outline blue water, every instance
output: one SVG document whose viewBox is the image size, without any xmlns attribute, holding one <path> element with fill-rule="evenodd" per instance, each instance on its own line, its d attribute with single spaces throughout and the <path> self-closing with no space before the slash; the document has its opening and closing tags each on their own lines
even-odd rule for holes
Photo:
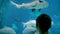
<svg viewBox="0 0 60 34">
<path fill-rule="evenodd" d="M 32 12 L 31 9 L 27 9 L 19 8 L 19 9 L 15 7 L 15 6 L 10 3 L 10 0 L 0 0 L 0 6 L 2 11 L 3 17 L 3 22 L 5 26 L 13 27 L 12 26 L 12 24 L 15 24 L 17 26 L 17 30 L 15 30 L 17 34 L 22 34 L 23 28 L 24 30 L 22 23 L 22 22 L 26 22 L 26 21 L 35 19 L 39 16 L 38 15 L 45 13 L 49 15 L 52 19 L 53 23 L 53 25 L 50 30 L 51 34 L 59 34 L 60 32 L 60 3 L 59 5 L 60 1 L 60 0 L 45 0 L 49 3 L 49 7 L 41 10 L 40 13 L 37 9 L 36 12 Z M 31 2 L 34 0 L 11 0 L 17 3 L 18 4 Z"/>
</svg>

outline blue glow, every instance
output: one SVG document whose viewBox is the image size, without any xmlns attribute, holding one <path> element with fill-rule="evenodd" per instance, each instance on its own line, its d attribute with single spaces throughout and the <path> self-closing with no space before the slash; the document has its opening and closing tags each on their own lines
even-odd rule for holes
<svg viewBox="0 0 60 34">
<path fill-rule="evenodd" d="M 35 19 L 34 20 L 40 15 L 40 14 L 45 13 L 49 15 L 50 15 L 50 16 L 52 19 L 54 23 L 55 24 L 51 27 L 50 32 L 52 34 L 56 34 L 60 33 L 60 7 L 59 9 L 60 5 L 59 2 L 60 4 L 60 0 L 44 0 L 47 1 L 49 3 L 49 7 L 47 8 L 42 9 L 39 13 L 39 11 L 37 9 L 35 13 L 30 10 L 32 9 L 27 9 L 19 8 L 19 9 L 15 7 L 15 6 L 10 3 L 10 0 L 0 0 L 0 5 L 1 9 L 3 13 L 3 18 L 4 16 L 3 20 L 3 24 L 7 26 L 11 27 L 11 26 L 13 23 L 16 24 L 17 28 L 18 26 L 16 33 L 18 34 L 22 34 L 23 28 L 24 30 L 22 22 L 26 22 L 27 21 Z M 33 1 L 34 0 L 11 0 L 19 4 L 26 3 Z M 20 21 L 15 21 L 14 18 L 18 18 L 19 20 Z M 4 2 L 2 2 L 2 1 L 3 1 Z M 2 3 L 2 6 L 1 4 Z"/>
</svg>

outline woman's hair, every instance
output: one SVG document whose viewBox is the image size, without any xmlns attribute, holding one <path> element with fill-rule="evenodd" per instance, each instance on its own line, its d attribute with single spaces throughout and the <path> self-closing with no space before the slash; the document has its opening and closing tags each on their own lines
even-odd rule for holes
<svg viewBox="0 0 60 34">
<path fill-rule="evenodd" d="M 46 14 L 42 14 L 39 16 L 38 17 L 36 20 L 36 27 L 40 29 L 38 30 L 41 30 L 43 32 L 49 31 L 48 30 L 51 26 L 51 18 Z"/>
</svg>

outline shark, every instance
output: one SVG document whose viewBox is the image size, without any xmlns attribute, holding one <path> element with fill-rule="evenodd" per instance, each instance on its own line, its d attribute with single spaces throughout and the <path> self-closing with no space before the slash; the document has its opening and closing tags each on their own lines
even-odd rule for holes
<svg viewBox="0 0 60 34">
<path fill-rule="evenodd" d="M 34 1 L 27 3 L 18 4 L 12 1 L 10 1 L 11 3 L 12 4 L 16 6 L 17 8 L 21 8 L 32 9 L 32 12 L 35 12 L 36 9 L 40 11 L 41 9 L 49 7 L 48 6 L 48 2 L 44 0 L 34 0 Z"/>
</svg>

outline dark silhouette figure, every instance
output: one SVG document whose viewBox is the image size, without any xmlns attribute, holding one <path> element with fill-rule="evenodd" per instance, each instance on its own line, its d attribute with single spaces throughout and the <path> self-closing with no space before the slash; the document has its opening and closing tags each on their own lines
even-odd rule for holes
<svg viewBox="0 0 60 34">
<path fill-rule="evenodd" d="M 52 21 L 50 17 L 51 16 L 49 16 L 46 14 L 42 14 L 39 16 L 38 17 L 36 20 L 36 28 L 40 30 L 39 31 L 42 33 L 40 34 L 48 34 L 48 30 L 51 26 L 51 21 Z"/>
</svg>

